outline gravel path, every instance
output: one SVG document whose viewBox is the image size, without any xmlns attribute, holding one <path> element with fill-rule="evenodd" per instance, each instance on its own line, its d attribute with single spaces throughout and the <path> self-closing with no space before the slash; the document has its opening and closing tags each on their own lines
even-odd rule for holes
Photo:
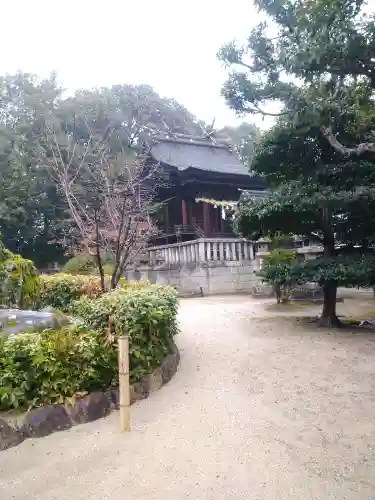
<svg viewBox="0 0 375 500">
<path fill-rule="evenodd" d="M 0 453 L 0 499 L 81 500 L 180 500 L 184 499 L 213 500 L 356 499 L 375 499 L 374 447 L 375 443 L 375 344 L 370 334 L 356 335 L 346 332 L 331 335 L 326 332 L 295 327 L 283 317 L 267 320 L 264 316 L 263 304 L 245 297 L 223 297 L 184 300 L 180 312 L 182 331 L 177 340 L 182 356 L 180 369 L 172 381 L 148 399 L 132 407 L 133 430 L 129 435 L 118 433 L 118 414 L 37 440 L 28 440 L 18 447 Z"/>
</svg>

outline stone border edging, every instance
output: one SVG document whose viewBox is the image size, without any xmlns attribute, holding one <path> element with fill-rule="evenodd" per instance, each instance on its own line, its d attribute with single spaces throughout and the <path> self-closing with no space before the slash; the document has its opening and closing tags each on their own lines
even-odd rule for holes
<svg viewBox="0 0 375 500">
<path fill-rule="evenodd" d="M 114 409 L 118 408 L 119 394 L 117 387 L 103 392 L 97 392 L 91 393 L 82 398 L 77 400 L 74 406 L 70 407 L 60 404 L 47 405 L 35 408 L 26 413 L 21 426 L 13 426 L 6 420 L 0 417 L 0 451 L 16 446 L 28 438 L 43 437 L 58 431 L 66 430 L 76 425 L 93 421 L 106 416 Z M 161 366 L 155 369 L 153 373 L 144 377 L 139 381 L 131 385 L 131 403 L 147 398 L 149 394 L 158 390 L 172 378 L 176 372 L 180 361 L 180 355 L 177 347 L 174 343 L 173 352 L 166 357 Z"/>
</svg>

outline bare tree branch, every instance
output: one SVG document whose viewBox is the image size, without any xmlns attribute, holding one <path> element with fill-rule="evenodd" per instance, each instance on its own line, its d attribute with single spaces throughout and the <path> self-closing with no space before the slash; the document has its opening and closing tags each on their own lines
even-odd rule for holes
<svg viewBox="0 0 375 500">
<path fill-rule="evenodd" d="M 150 166 L 140 159 L 128 159 L 124 151 L 112 156 L 108 142 L 114 131 L 106 130 L 104 135 L 95 141 L 98 135 L 91 130 L 87 122 L 85 122 L 88 129 L 88 137 L 85 141 L 70 135 L 65 131 L 58 137 L 54 129 L 47 129 L 48 135 L 47 139 L 51 149 L 53 177 L 64 194 L 73 220 L 78 230 L 79 238 L 84 249 L 96 258 L 103 290 L 105 285 L 104 281 L 103 260 L 106 255 L 111 255 L 114 263 L 111 279 L 111 288 L 116 287 L 126 267 L 135 263 L 138 255 L 147 245 L 150 238 L 157 230 L 151 219 L 151 208 L 162 182 L 158 174 L 159 170 L 157 165 Z M 72 140 L 76 141 L 74 145 L 70 144 Z"/>
</svg>

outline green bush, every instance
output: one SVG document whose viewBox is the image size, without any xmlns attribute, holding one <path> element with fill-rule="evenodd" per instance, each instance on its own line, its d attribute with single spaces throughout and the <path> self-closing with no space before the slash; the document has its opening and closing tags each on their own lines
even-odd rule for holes
<svg viewBox="0 0 375 500">
<path fill-rule="evenodd" d="M 89 255 L 83 254 L 77 254 L 66 262 L 64 266 L 62 267 L 61 272 L 65 274 L 81 275 L 94 274 L 97 267 L 96 263 L 93 257 Z"/>
<path fill-rule="evenodd" d="M 14 254 L 5 248 L 0 241 L 0 305 L 8 307 L 17 307 L 24 309 L 34 305 L 38 298 L 40 289 L 40 281 L 37 270 L 32 261 L 25 259 L 18 255 Z"/>
<path fill-rule="evenodd" d="M 297 262 L 297 258 L 295 252 L 279 249 L 275 249 L 266 256 L 264 258 L 262 268 L 258 275 L 262 277 L 265 282 L 272 284 L 275 295 L 278 303 L 283 302 L 283 303 L 288 302 L 293 291 L 297 284 L 297 282 L 291 274 L 290 271 L 292 265 Z"/>
<path fill-rule="evenodd" d="M 75 275 L 60 273 L 52 275 L 40 275 L 40 290 L 39 299 L 37 305 L 39 309 L 49 306 L 64 312 L 69 312 L 72 302 L 77 300 L 84 296 L 91 299 L 100 297 L 103 293 L 101 286 L 100 277 L 89 275 Z M 148 286 L 149 282 L 141 282 L 129 283 L 123 277 L 116 289 L 125 289 L 134 290 Z M 110 290 L 110 276 L 106 275 L 105 280 L 106 290 Z"/>
<path fill-rule="evenodd" d="M 160 365 L 165 356 L 172 351 L 173 343 L 173 337 L 178 331 L 176 320 L 178 304 L 178 298 L 175 290 L 171 288 L 153 285 L 142 286 L 138 285 L 124 288 L 107 293 L 95 300 L 91 300 L 86 297 L 72 304 L 72 310 L 74 314 L 83 319 L 84 324 L 107 335 L 110 317 L 116 333 L 128 332 L 130 341 L 130 372 L 131 380 L 135 381 L 152 371 L 156 366 Z"/>
<path fill-rule="evenodd" d="M 95 299 L 85 296 L 73 303 L 72 308 L 85 324 L 81 326 L 67 326 L 56 329 L 21 333 L 8 337 L 0 337 L 0 410 L 32 407 L 44 404 L 63 402 L 80 394 L 106 388 L 117 382 L 117 355 L 116 342 L 111 344 L 106 341 L 110 319 L 116 333 L 128 332 L 130 341 L 130 376 L 133 383 L 161 364 L 166 355 L 172 351 L 174 335 L 178 332 L 176 320 L 178 302 L 176 292 L 170 288 L 151 285 L 144 286 L 136 284 L 107 293 Z"/>
<path fill-rule="evenodd" d="M 68 398 L 74 397 L 77 393 L 93 391 L 109 387 L 116 379 L 117 373 L 117 355 L 116 350 L 112 345 L 105 343 L 101 334 L 89 330 L 85 327 L 74 327 L 70 326 L 57 330 L 47 330 L 37 333 L 22 333 L 5 338 L 0 338 L 0 410 L 34 407 L 43 404 L 63 402 Z"/>
<path fill-rule="evenodd" d="M 81 253 L 76 255 L 67 261 L 61 270 L 61 272 L 65 274 L 80 275 L 99 275 L 98 267 L 95 259 L 93 256 L 83 253 Z M 110 256 L 104 256 L 102 260 L 104 273 L 106 275 L 112 275 L 114 268 L 113 258 Z"/>
<path fill-rule="evenodd" d="M 52 275 L 41 275 L 40 279 L 41 283 L 40 297 L 38 303 L 38 308 L 42 308 L 49 306 L 68 313 L 71 302 L 83 296 L 87 296 L 91 298 L 99 297 L 102 293 L 100 278 L 97 276 L 75 275 L 60 273 Z M 106 284 L 109 288 L 110 278 L 106 276 Z"/>
</svg>

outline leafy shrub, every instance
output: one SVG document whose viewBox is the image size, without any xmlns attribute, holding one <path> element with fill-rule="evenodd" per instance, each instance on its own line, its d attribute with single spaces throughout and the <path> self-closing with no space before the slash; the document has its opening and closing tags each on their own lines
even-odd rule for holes
<svg viewBox="0 0 375 500">
<path fill-rule="evenodd" d="M 40 295 L 38 303 L 38 308 L 42 308 L 48 306 L 67 312 L 72 301 L 76 300 L 85 295 L 90 298 L 94 298 L 99 297 L 102 293 L 100 278 L 97 276 L 75 275 L 60 273 L 52 275 L 41 275 L 41 286 Z M 109 288 L 109 278 L 106 278 L 106 283 Z"/>
<path fill-rule="evenodd" d="M 37 406 L 42 404 L 62 402 L 80 392 L 93 391 L 108 387 L 117 377 L 117 357 L 116 350 L 112 345 L 104 343 L 102 335 L 83 327 L 74 327 L 70 326 L 57 330 L 47 330 L 37 333 L 23 333 L 0 339 L 0 409 L 5 410 Z"/>
<path fill-rule="evenodd" d="M 85 253 L 81 253 L 76 255 L 66 262 L 61 271 L 65 274 L 80 275 L 99 275 L 97 264 L 94 257 Z M 108 275 L 112 275 L 114 268 L 113 258 L 110 256 L 104 256 L 102 258 L 104 274 Z"/>
<path fill-rule="evenodd" d="M 49 306 L 60 310 L 64 312 L 69 312 L 72 302 L 79 299 L 84 296 L 91 298 L 97 298 L 103 294 L 99 277 L 90 275 L 73 275 L 61 273 L 51 275 L 41 275 L 40 280 L 41 286 L 38 304 L 37 305 L 39 309 Z M 139 289 L 149 285 L 149 282 L 139 282 L 129 283 L 123 277 L 120 282 L 117 288 L 133 290 Z M 110 276 L 106 275 L 105 280 L 106 289 L 110 290 Z"/>
<path fill-rule="evenodd" d="M 275 249 L 266 256 L 264 257 L 261 271 L 258 273 L 263 279 L 265 281 L 273 285 L 273 289 L 278 303 L 288 301 L 293 290 L 296 287 L 297 283 L 290 271 L 293 264 L 297 262 L 296 254 L 293 252 L 280 249 Z"/>
<path fill-rule="evenodd" d="M 16 306 L 23 309 L 34 305 L 38 298 L 40 289 L 40 281 L 37 270 L 32 261 L 25 259 L 18 255 L 14 254 L 5 248 L 0 241 L 0 301 L 1 305 L 8 307 Z"/>
<path fill-rule="evenodd" d="M 73 257 L 67 261 L 61 270 L 63 274 L 83 275 L 94 274 L 95 270 L 97 266 L 92 256 L 88 255 L 81 253 L 83 254 L 78 254 Z"/>
<path fill-rule="evenodd" d="M 176 320 L 178 304 L 178 298 L 175 290 L 171 288 L 153 285 L 144 286 L 138 284 L 107 293 L 95 300 L 91 300 L 85 297 L 72 304 L 72 311 L 78 316 L 91 328 L 100 331 L 105 335 L 108 330 L 110 317 L 116 333 L 128 332 L 130 341 L 130 372 L 131 380 L 135 381 L 152 371 L 156 366 L 160 365 L 165 356 L 170 353 L 173 345 L 173 337 L 178 331 Z"/>
</svg>

